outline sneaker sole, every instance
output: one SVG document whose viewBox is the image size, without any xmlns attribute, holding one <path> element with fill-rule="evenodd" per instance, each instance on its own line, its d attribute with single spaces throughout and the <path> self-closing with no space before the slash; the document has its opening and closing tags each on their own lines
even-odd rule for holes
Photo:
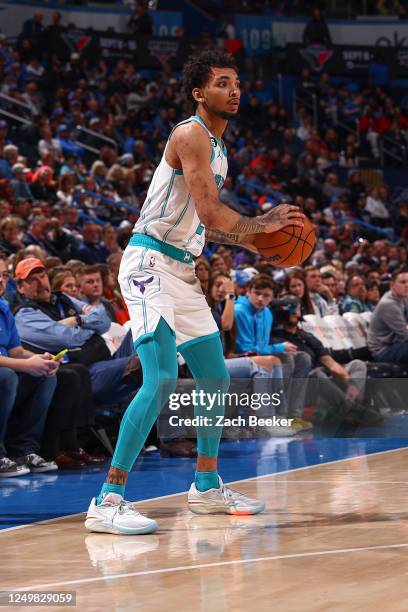
<svg viewBox="0 0 408 612">
<path fill-rule="evenodd" d="M 26 475 L 30 473 L 30 471 L 27 467 L 27 469 L 16 470 L 12 472 L 2 473 L 0 473 L 0 478 L 16 477 Z"/>
<path fill-rule="evenodd" d="M 29 468 L 32 473 L 41 473 L 53 471 L 57 471 L 58 470 L 58 466 L 54 466 L 56 467 L 35 467 Z"/>
<path fill-rule="evenodd" d="M 203 504 L 200 502 L 188 502 L 188 506 L 191 512 L 195 514 L 223 514 L 239 516 L 244 516 L 253 515 L 257 514 L 261 512 L 265 509 L 265 503 L 255 508 L 251 508 L 239 510 L 232 510 L 228 508 Z"/>
<path fill-rule="evenodd" d="M 93 532 L 103 533 L 107 533 L 121 535 L 144 535 L 148 534 L 153 533 L 158 529 L 157 523 L 153 523 L 155 524 L 141 528 L 135 529 L 130 529 L 123 527 L 115 527 L 110 523 L 106 523 L 97 519 L 86 519 L 85 523 L 85 527 L 89 530 Z"/>
</svg>

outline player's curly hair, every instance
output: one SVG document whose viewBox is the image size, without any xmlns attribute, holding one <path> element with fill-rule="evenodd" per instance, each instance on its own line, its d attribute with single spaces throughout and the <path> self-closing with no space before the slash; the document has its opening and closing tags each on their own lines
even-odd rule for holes
<svg viewBox="0 0 408 612">
<path fill-rule="evenodd" d="M 192 91 L 195 88 L 204 86 L 210 78 L 212 67 L 225 68 L 231 68 L 238 71 L 235 61 L 232 55 L 222 51 L 210 49 L 206 49 L 191 57 L 184 66 L 182 74 L 182 87 L 188 99 L 193 102 Z"/>
</svg>

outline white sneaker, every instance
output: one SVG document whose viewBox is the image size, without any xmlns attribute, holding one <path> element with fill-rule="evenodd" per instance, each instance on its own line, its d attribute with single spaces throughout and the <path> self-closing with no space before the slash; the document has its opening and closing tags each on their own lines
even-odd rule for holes
<svg viewBox="0 0 408 612">
<path fill-rule="evenodd" d="M 25 455 L 22 459 L 25 465 L 29 468 L 31 472 L 36 473 L 40 473 L 58 470 L 58 465 L 53 461 L 47 461 L 36 453 L 32 453 Z"/>
<path fill-rule="evenodd" d="M 190 510 L 196 514 L 219 514 L 242 515 L 253 515 L 263 511 L 265 507 L 265 502 L 248 497 L 224 485 L 224 484 L 219 476 L 219 481 L 220 487 L 217 489 L 213 488 L 201 493 L 193 483 L 190 488 L 188 495 L 188 505 Z"/>
<path fill-rule="evenodd" d="M 17 464 L 16 462 L 12 460 L 7 457 L 2 457 L 4 458 L 0 458 L 0 478 L 7 478 L 20 476 L 25 475 L 30 473 L 30 469 L 25 465 L 21 464 Z"/>
<path fill-rule="evenodd" d="M 96 498 L 93 498 L 89 507 L 85 523 L 85 527 L 91 531 L 118 534 L 125 534 L 132 535 L 153 533 L 158 527 L 157 523 L 152 519 L 147 518 L 135 510 L 125 501 L 121 495 L 113 493 L 108 493 L 104 498 L 101 504 L 97 505 Z"/>
</svg>

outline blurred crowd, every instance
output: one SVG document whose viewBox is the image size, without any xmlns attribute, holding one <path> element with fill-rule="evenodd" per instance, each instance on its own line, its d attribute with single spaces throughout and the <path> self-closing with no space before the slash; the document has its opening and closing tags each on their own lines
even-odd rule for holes
<svg viewBox="0 0 408 612">
<path fill-rule="evenodd" d="M 15 44 L 0 36 L 0 78 L 1 108 L 8 108 L 0 121 L 0 388 L 7 401 L 0 426 L 0 477 L 61 468 L 80 468 L 105 461 L 100 416 L 105 408 L 117 416 L 140 385 L 142 371 L 127 328 L 128 314 L 116 281 L 120 260 L 142 206 L 151 177 L 163 153 L 170 130 L 192 112 L 180 91 L 179 75 L 166 63 L 160 71 L 137 71 L 131 63 L 120 59 L 110 66 L 102 59 L 93 64 L 74 52 L 67 62 L 49 54 L 43 41 L 62 25 L 60 13 L 55 13 L 51 24 L 44 28 L 42 11 L 35 11 Z M 353 378 L 348 368 L 334 360 L 327 350 L 298 335 L 301 317 L 373 312 L 375 334 L 370 340 L 368 359 L 402 365 L 407 361 L 407 276 L 408 192 L 394 193 L 378 173 L 363 175 L 358 161 L 378 157 L 378 135 L 387 130 L 405 141 L 408 121 L 388 90 L 373 86 L 357 91 L 346 85 L 336 85 L 325 72 L 316 80 L 304 69 L 297 89 L 319 94 L 319 130 L 305 106 L 300 105 L 295 113 L 275 100 L 268 82 L 243 78 L 240 117 L 230 122 L 225 137 L 229 158 L 229 174 L 219 195 L 225 204 L 244 214 L 259 215 L 279 201 L 290 200 L 302 207 L 316 225 L 317 248 L 303 268 L 287 271 L 271 267 L 268 261 L 242 249 L 209 244 L 196 265 L 197 274 L 222 333 L 226 357 L 232 377 L 276 380 L 308 377 L 311 371 L 346 382 Z M 163 434 L 159 443 L 162 453 L 192 457 L 196 445 L 186 436 L 175 439 Z M 352 384 L 338 405 L 357 422 L 364 411 L 363 397 Z M 277 330 L 273 299 L 293 296 L 291 319 Z M 303 410 L 306 399 L 288 388 L 287 409 L 304 427 Z M 360 139 L 337 126 L 338 119 L 360 125 Z M 65 348 L 69 351 L 56 361 L 53 357 Z"/>
</svg>

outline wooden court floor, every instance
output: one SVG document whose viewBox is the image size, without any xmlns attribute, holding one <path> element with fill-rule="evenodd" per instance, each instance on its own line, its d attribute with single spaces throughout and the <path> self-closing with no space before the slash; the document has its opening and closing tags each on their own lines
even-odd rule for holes
<svg viewBox="0 0 408 612">
<path fill-rule="evenodd" d="M 408 611 L 408 449 L 400 449 L 242 481 L 236 487 L 247 493 L 267 500 L 267 511 L 255 517 L 195 516 L 185 508 L 185 494 L 165 497 L 138 504 L 138 508 L 158 520 L 160 529 L 155 535 L 129 537 L 90 533 L 83 528 L 83 514 L 0 532 L 0 572 L 1 590 L 29 588 L 50 591 L 76 590 L 76 607 L 52 607 L 56 610 L 171 612 L 175 611 L 224 612 L 245 610 L 282 612 L 333 611 L 404 611 Z"/>
</svg>

